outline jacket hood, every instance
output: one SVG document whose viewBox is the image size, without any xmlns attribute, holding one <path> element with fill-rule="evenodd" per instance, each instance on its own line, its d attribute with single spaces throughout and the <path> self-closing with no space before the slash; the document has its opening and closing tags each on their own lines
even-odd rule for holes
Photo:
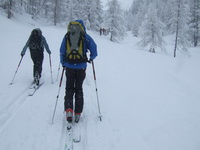
<svg viewBox="0 0 200 150">
<path fill-rule="evenodd" d="M 81 20 L 75 20 L 75 22 L 79 22 L 83 27 L 85 32 L 86 32 L 86 29 L 83 21 Z"/>
<path fill-rule="evenodd" d="M 42 35 L 42 32 L 40 28 L 35 28 L 37 29 L 33 29 L 31 33 L 32 34 L 37 34 Z"/>
</svg>

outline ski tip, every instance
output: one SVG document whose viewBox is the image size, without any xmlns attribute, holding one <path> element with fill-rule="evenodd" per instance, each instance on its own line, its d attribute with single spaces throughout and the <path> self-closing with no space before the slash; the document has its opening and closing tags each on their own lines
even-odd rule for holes
<svg viewBox="0 0 200 150">
<path fill-rule="evenodd" d="M 74 144 L 75 143 L 79 143 L 81 140 L 80 136 L 79 139 L 73 139 Z"/>
</svg>

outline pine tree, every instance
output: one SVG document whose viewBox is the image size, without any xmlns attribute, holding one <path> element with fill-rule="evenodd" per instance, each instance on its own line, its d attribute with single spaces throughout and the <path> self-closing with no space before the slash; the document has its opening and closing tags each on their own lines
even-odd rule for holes
<svg viewBox="0 0 200 150">
<path fill-rule="evenodd" d="M 95 10 L 94 9 L 95 13 L 95 17 L 94 30 L 98 31 L 101 26 L 101 25 L 103 22 L 103 8 L 101 0 L 95 0 L 95 6 L 94 4 Z"/>
<path fill-rule="evenodd" d="M 173 3 L 172 8 L 172 13 L 173 15 L 169 22 L 170 24 L 170 30 L 173 34 L 175 31 L 175 42 L 174 53 L 174 57 L 176 57 L 176 51 L 178 50 L 187 54 L 188 54 L 188 49 L 189 43 L 188 38 L 189 28 L 188 24 L 190 19 L 189 9 L 188 4 L 184 1 L 186 0 L 172 0 Z"/>
<path fill-rule="evenodd" d="M 14 4 L 13 0 L 6 0 L 1 2 L 1 8 L 2 6 L 5 10 L 7 14 L 7 17 L 10 19 L 12 17 L 13 13 L 13 4 L 14 6 L 13 2 Z"/>
<path fill-rule="evenodd" d="M 96 29 L 95 24 L 96 20 L 95 1 L 93 0 L 87 0 L 86 3 L 84 10 L 86 13 L 86 17 L 87 23 L 86 21 L 87 29 L 90 30 L 94 30 Z"/>
<path fill-rule="evenodd" d="M 141 27 L 139 31 L 139 34 L 141 38 L 141 40 L 138 44 L 143 47 L 149 46 L 149 51 L 155 53 L 156 46 L 157 48 L 158 46 L 161 50 L 165 51 L 164 45 L 164 41 L 162 37 L 162 33 L 161 29 L 162 29 L 164 25 L 163 24 L 158 17 L 157 12 L 157 10 L 154 4 L 150 4 L 152 5 L 149 5 L 148 13 L 145 15 L 144 20 Z"/>
<path fill-rule="evenodd" d="M 132 34 L 137 37 L 139 33 L 139 28 L 141 25 L 145 15 L 147 12 L 147 10 L 148 0 L 137 0 L 133 1 L 133 3 L 130 9 L 132 16 L 129 20 L 130 20 Z"/>
<path fill-rule="evenodd" d="M 105 18 L 106 22 L 105 22 L 107 27 L 110 29 L 110 40 L 112 41 L 119 42 L 117 41 L 122 40 L 126 33 L 125 28 L 124 21 L 122 17 L 122 13 L 121 13 L 122 11 L 120 6 L 118 0 L 112 0 L 108 2 L 108 10 L 106 12 L 106 16 Z"/>
<path fill-rule="evenodd" d="M 196 47 L 200 41 L 200 30 L 199 32 L 200 24 L 200 0 L 191 0 L 190 3 L 190 11 L 192 15 L 191 14 L 190 29 L 190 35 L 191 43 L 192 43 L 194 47 Z"/>
<path fill-rule="evenodd" d="M 163 30 L 163 34 L 166 34 L 164 35 L 168 34 L 168 31 L 169 27 L 168 23 L 170 19 L 171 17 L 172 19 L 171 6 L 171 1 L 169 0 L 162 0 L 158 3 L 157 4 L 157 10 L 158 10 L 157 12 L 158 16 L 160 19 L 165 25 L 165 30 Z"/>
<path fill-rule="evenodd" d="M 75 11 L 73 11 L 77 9 L 74 9 L 76 4 L 77 4 L 76 0 L 73 2 L 73 0 L 67 0 L 67 4 L 65 8 L 65 11 L 64 12 L 66 13 L 68 22 L 76 19 Z"/>
</svg>

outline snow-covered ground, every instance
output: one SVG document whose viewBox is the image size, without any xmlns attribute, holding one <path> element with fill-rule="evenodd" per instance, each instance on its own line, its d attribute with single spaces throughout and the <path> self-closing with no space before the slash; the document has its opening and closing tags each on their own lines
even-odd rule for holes
<svg viewBox="0 0 200 150">
<path fill-rule="evenodd" d="M 200 71 L 199 67 L 200 63 L 200 54 L 199 47 L 195 48 L 190 48 L 191 57 L 187 57 L 177 52 L 177 58 L 173 58 L 173 42 L 171 37 L 166 38 L 167 43 L 166 47 L 168 54 L 159 53 L 153 54 L 136 46 L 138 39 L 129 34 L 122 43 L 113 43 L 109 41 L 109 37 L 102 36 L 100 37 L 98 33 L 88 32 L 94 39 L 98 46 L 98 56 L 95 62 L 97 82 L 101 111 L 103 117 L 101 123 L 98 118 L 98 109 L 95 89 L 92 71 L 92 66 L 88 64 L 86 80 L 84 82 L 84 95 L 85 99 L 84 110 L 80 123 L 82 127 L 82 142 L 74 144 L 74 150 L 163 150 L 200 150 Z M 59 48 L 63 37 L 66 32 L 66 27 L 60 28 L 38 24 L 26 17 L 20 16 L 12 20 L 9 20 L 0 14 L 0 53 L 1 71 L 0 86 L 0 150 L 64 150 L 65 128 L 63 121 L 63 110 L 65 82 L 64 78 L 61 89 L 53 125 L 50 124 L 52 119 L 53 112 L 58 92 L 61 69 L 58 80 L 56 80 L 59 64 Z M 13 85 L 9 85 L 13 77 L 21 57 L 20 53 L 28 38 L 32 29 L 40 27 L 49 44 L 51 51 L 54 84 L 51 84 L 51 78 L 49 60 L 48 54 L 45 52 L 42 78 L 45 82 L 33 97 L 28 96 L 28 87 L 33 80 L 32 73 L 32 63 L 28 49 L 22 61 L 18 71 Z"/>
</svg>

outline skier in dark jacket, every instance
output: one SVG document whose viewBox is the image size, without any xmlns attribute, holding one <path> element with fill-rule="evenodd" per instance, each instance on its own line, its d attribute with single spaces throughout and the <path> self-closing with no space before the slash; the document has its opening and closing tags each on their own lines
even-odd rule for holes
<svg viewBox="0 0 200 150">
<path fill-rule="evenodd" d="M 86 33 L 85 28 L 85 27 L 82 20 L 77 20 L 72 23 L 71 22 L 72 26 L 74 24 L 78 26 L 82 26 L 82 31 L 79 30 L 74 28 L 72 29 L 65 35 L 61 44 L 60 51 L 60 61 L 62 65 L 66 70 L 66 75 L 67 81 L 66 79 L 65 97 L 64 108 L 66 112 L 66 118 L 68 122 L 72 122 L 73 116 L 75 116 L 75 122 L 79 122 L 80 116 L 83 110 L 84 99 L 83 96 L 83 90 L 82 86 L 86 75 L 87 60 L 78 63 L 72 62 L 67 58 L 68 52 L 70 48 L 67 44 L 69 40 L 69 38 L 71 39 L 77 35 L 77 38 L 79 35 L 83 35 L 83 47 L 82 45 L 83 56 L 86 56 L 86 53 L 89 49 L 90 53 L 90 57 L 89 60 L 92 61 L 97 55 L 97 48 L 96 44 L 92 38 Z M 82 42 L 80 42 L 80 38 L 78 38 L 78 43 L 74 44 L 76 46 L 74 46 L 77 51 L 82 48 L 78 48 L 77 45 Z M 75 40 L 74 39 L 69 42 L 72 46 L 73 48 L 73 44 Z M 75 106 L 73 106 L 73 96 L 75 99 Z M 68 26 L 68 31 L 70 27 L 70 25 L 70 23 Z"/>
<path fill-rule="evenodd" d="M 45 38 L 42 34 L 42 32 L 39 28 L 35 28 L 37 29 L 32 30 L 31 34 L 26 44 L 21 52 L 21 56 L 23 57 L 24 56 L 27 49 L 29 46 L 31 58 L 33 62 L 33 73 L 34 81 L 38 86 L 40 77 L 41 79 L 42 67 L 44 56 L 43 51 L 44 53 L 44 46 L 49 56 L 51 53 L 51 52 Z"/>
</svg>

